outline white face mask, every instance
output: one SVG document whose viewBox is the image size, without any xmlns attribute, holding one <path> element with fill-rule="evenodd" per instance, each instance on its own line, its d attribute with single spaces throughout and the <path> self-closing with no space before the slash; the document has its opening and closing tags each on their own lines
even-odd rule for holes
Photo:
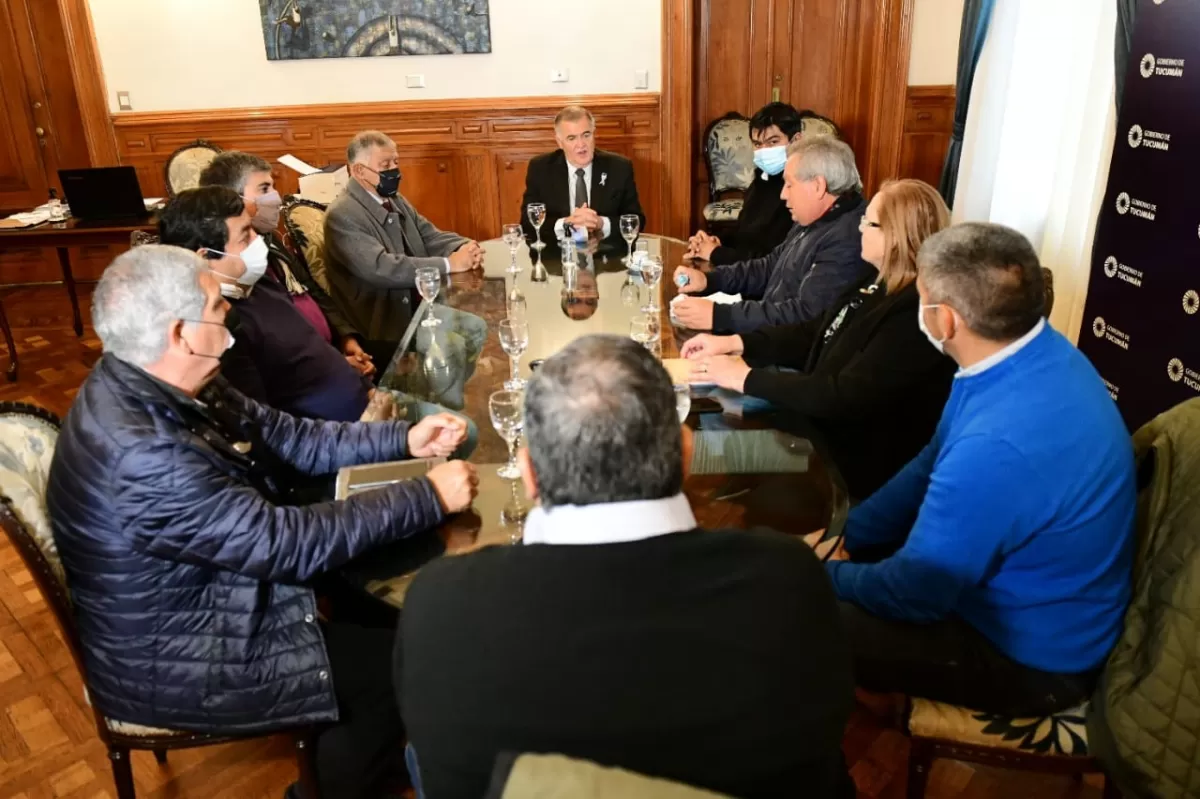
<svg viewBox="0 0 1200 799">
<path fill-rule="evenodd" d="M 924 334 L 934 348 L 940 353 L 945 353 L 945 337 L 939 340 L 934 338 L 926 326 L 924 318 L 925 309 L 941 307 L 942 304 L 937 304 L 919 305 L 918 310 L 918 324 L 919 328 Z"/>
<path fill-rule="evenodd" d="M 255 239 L 240 255 L 234 256 L 214 248 L 207 251 L 227 257 L 236 257 L 242 260 L 245 268 L 242 276 L 236 279 L 238 286 L 244 287 L 247 291 L 239 292 L 235 291 L 237 287 L 222 282 L 221 287 L 223 296 L 240 299 L 248 295 L 250 289 L 262 278 L 267 268 L 269 256 L 269 249 L 264 237 L 257 235 Z"/>
</svg>

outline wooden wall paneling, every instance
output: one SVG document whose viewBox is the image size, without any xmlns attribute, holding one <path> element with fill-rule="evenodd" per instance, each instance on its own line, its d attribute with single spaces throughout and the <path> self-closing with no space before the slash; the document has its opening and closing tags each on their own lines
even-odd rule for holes
<svg viewBox="0 0 1200 799">
<path fill-rule="evenodd" d="M 787 51 L 791 55 L 788 73 L 783 80 L 783 99 L 800 108 L 808 108 L 833 119 L 845 129 L 844 120 L 848 115 L 847 100 L 842 97 L 844 69 L 844 50 L 847 36 L 846 17 L 855 0 L 803 0 L 793 15 L 790 43 Z M 873 2 L 876 0 L 858 0 L 858 2 Z M 847 131 L 848 139 L 853 128 Z"/>
<path fill-rule="evenodd" d="M 118 151 L 108 106 L 107 90 L 93 27 L 88 0 L 57 0 L 60 17 L 76 93 L 92 166 L 113 165 L 119 163 Z"/>
<path fill-rule="evenodd" d="M 695 65 L 693 58 L 695 14 L 693 0 L 663 0 L 663 90 L 661 110 L 661 163 L 663 194 L 660 200 L 663 221 L 659 231 L 682 239 L 690 235 L 691 209 L 688 200 L 692 188 L 695 141 L 693 118 L 694 109 Z"/>
<path fill-rule="evenodd" d="M 402 192 L 435 224 L 477 239 L 499 236 L 501 223 L 520 219 L 525 165 L 532 156 L 555 149 L 552 120 L 561 107 L 580 98 L 489 98 L 487 110 L 479 109 L 480 101 L 442 101 L 286 107 L 119 114 L 113 118 L 123 162 L 135 165 L 145 194 L 158 197 L 165 190 L 161 178 L 164 162 L 176 148 L 197 138 L 205 138 L 224 148 L 251 151 L 271 161 L 288 152 L 317 166 L 344 162 L 345 146 L 356 132 L 368 128 L 379 129 L 396 139 L 401 154 Z M 597 146 L 635 156 L 635 173 L 642 192 L 663 180 L 660 104 L 657 94 L 592 96 L 581 99 L 597 117 Z M 282 194 L 298 190 L 298 176 L 279 166 L 273 171 Z M 665 218 L 657 198 L 646 210 L 652 220 Z"/>
<path fill-rule="evenodd" d="M 898 176 L 916 178 L 936 186 L 939 182 L 952 132 L 955 95 L 955 87 L 951 85 L 933 86 L 911 86 L 907 88 L 902 141 L 897 172 Z"/>
</svg>

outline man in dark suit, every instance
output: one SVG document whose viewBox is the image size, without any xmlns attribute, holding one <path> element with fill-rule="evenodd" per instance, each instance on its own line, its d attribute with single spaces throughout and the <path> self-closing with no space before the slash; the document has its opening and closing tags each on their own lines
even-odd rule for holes
<svg viewBox="0 0 1200 799">
<path fill-rule="evenodd" d="M 522 209 L 535 202 L 546 205 L 546 220 L 553 230 L 552 241 L 564 238 L 570 228 L 594 238 L 621 240 L 619 217 L 627 214 L 638 215 L 640 228 L 645 226 L 645 216 L 640 205 L 631 161 L 620 155 L 595 148 L 595 123 L 593 115 L 582 106 L 567 106 L 555 118 L 555 137 L 560 149 L 534 158 L 529 163 Z M 526 212 L 521 222 L 529 238 L 536 234 Z"/>
</svg>

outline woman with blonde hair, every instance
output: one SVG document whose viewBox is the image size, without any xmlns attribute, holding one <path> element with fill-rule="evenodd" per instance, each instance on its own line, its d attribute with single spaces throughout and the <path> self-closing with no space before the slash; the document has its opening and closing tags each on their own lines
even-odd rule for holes
<svg viewBox="0 0 1200 799">
<path fill-rule="evenodd" d="M 919 328 L 916 256 L 925 239 L 949 225 L 949 211 L 936 189 L 921 181 L 908 179 L 888 182 L 875 194 L 860 222 L 863 259 L 878 268 L 878 274 L 850 290 L 824 317 L 807 323 L 761 329 L 751 333 L 729 336 L 699 335 L 685 343 L 681 355 L 693 361 L 693 381 L 711 383 L 768 401 L 775 409 L 800 415 L 800 428 L 816 433 L 841 473 L 852 496 L 864 498 L 886 482 L 930 441 L 948 395 L 955 365 L 932 346 Z"/>
</svg>

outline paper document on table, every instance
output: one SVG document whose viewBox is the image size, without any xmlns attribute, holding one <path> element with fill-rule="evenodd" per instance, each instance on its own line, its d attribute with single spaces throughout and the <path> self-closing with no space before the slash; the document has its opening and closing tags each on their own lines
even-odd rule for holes
<svg viewBox="0 0 1200 799">
<path fill-rule="evenodd" d="M 164 204 L 164 198 L 158 197 L 154 197 L 152 198 L 144 198 L 145 209 L 149 211 L 155 210 Z"/>
<path fill-rule="evenodd" d="M 718 304 L 730 304 L 742 302 L 742 298 L 740 294 L 728 294 L 720 292 L 701 296 L 698 298 L 709 300 Z M 698 295 L 678 294 L 671 301 L 673 304 L 686 298 Z"/>
<path fill-rule="evenodd" d="M 0 220 L 0 229 L 19 229 L 34 226 L 49 221 L 50 215 L 49 210 L 36 210 L 34 211 L 14 214 L 6 218 Z"/>
<path fill-rule="evenodd" d="M 317 168 L 312 166 L 290 154 L 281 155 L 276 161 L 292 169 L 302 175 L 310 175 L 321 171 Z"/>
</svg>

